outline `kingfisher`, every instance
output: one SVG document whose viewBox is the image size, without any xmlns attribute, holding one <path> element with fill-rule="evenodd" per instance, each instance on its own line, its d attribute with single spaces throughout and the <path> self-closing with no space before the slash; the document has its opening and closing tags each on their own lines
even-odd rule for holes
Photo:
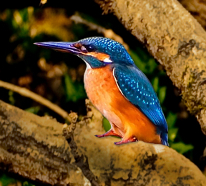
<svg viewBox="0 0 206 186">
<path fill-rule="evenodd" d="M 167 123 L 162 110 L 157 96 L 150 82 L 147 78 L 144 73 L 140 71 L 127 51 L 122 44 L 111 39 L 103 37 L 90 37 L 74 42 L 43 42 L 33 43 L 39 46 L 48 48 L 76 55 L 82 59 L 87 65 L 84 75 L 84 86 L 88 97 L 92 103 L 103 115 L 110 123 L 111 129 L 104 134 L 95 136 L 99 138 L 110 136 L 116 136 L 121 138 L 121 141 L 114 143 L 117 145 L 138 141 L 138 140 L 150 143 L 161 144 L 168 146 L 168 130 Z"/>
</svg>

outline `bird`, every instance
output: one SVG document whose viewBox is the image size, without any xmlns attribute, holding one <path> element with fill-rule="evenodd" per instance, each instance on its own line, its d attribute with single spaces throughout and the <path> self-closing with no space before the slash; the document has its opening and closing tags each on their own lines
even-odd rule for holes
<svg viewBox="0 0 206 186">
<path fill-rule="evenodd" d="M 89 37 L 73 42 L 38 42 L 33 44 L 43 47 L 72 54 L 78 56 L 86 63 L 86 69 L 84 75 L 84 86 L 88 97 L 93 105 L 102 113 L 105 118 L 107 118 L 111 126 L 110 130 L 103 134 L 95 136 L 99 138 L 110 136 L 116 136 L 121 138 L 121 141 L 115 142 L 116 145 L 120 145 L 138 141 L 143 141 L 148 143 L 159 144 L 169 146 L 168 141 L 168 126 L 157 96 L 150 82 L 146 76 L 135 64 L 133 60 L 123 45 L 116 41 L 105 37 Z"/>
</svg>

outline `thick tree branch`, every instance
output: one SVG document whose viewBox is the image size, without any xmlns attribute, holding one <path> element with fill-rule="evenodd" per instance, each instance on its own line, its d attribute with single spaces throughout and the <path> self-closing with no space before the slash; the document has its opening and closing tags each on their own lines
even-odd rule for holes
<svg viewBox="0 0 206 186">
<path fill-rule="evenodd" d="M 187 12 L 177 0 L 160 0 L 156 1 L 150 0 L 107 0 L 109 1 L 95 0 L 103 9 L 105 13 L 109 12 L 113 12 L 127 29 L 139 40 L 145 44 L 151 53 L 164 67 L 168 75 L 176 87 L 177 86 L 181 91 L 182 97 L 189 111 L 196 116 L 201 126 L 203 132 L 206 136 L 206 59 L 206 33 L 199 23 Z"/>
<path fill-rule="evenodd" d="M 204 0 L 179 0 L 179 1 L 197 20 L 202 26 L 205 30 L 206 28 L 206 1 Z"/>
<path fill-rule="evenodd" d="M 98 139 L 93 135 L 103 133 L 102 122 L 102 115 L 87 102 L 88 112 L 88 118 L 76 123 L 77 115 L 73 113 L 69 115 L 72 118 L 70 126 L 63 126 L 55 120 L 48 117 L 40 117 L 26 112 L 0 101 L 0 169 L 6 170 L 16 173 L 32 180 L 39 181 L 53 185 L 133 185 L 169 185 L 194 185 L 198 186 L 206 184 L 206 179 L 199 169 L 191 162 L 183 156 L 168 147 L 161 145 L 156 145 L 140 142 L 119 146 L 112 144 L 120 139 L 110 137 L 103 139 Z M 61 134 L 63 129 L 65 137 Z"/>
<path fill-rule="evenodd" d="M 0 169 L 6 170 L 10 172 L 13 172 L 30 179 L 33 180 L 51 184 L 67 185 L 68 183 L 83 184 L 88 181 L 83 175 L 80 168 L 75 165 L 70 146 L 62 135 L 62 125 L 49 117 L 40 117 L 30 113 L 21 110 L 0 101 Z"/>
</svg>

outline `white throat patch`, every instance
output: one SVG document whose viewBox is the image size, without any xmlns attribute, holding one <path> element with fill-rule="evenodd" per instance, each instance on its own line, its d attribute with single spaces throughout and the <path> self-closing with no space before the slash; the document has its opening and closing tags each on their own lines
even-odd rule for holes
<svg viewBox="0 0 206 186">
<path fill-rule="evenodd" d="M 112 63 L 113 61 L 108 57 L 109 58 L 105 58 L 103 61 L 103 62 L 108 63 Z"/>
</svg>

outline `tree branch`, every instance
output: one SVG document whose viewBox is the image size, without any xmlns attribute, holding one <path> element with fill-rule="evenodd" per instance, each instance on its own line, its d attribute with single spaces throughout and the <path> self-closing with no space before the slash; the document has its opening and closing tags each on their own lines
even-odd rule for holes
<svg viewBox="0 0 206 186">
<path fill-rule="evenodd" d="M 117 41 L 123 45 L 128 51 L 129 47 L 123 40 L 120 36 L 115 33 L 114 32 L 113 30 L 109 29 L 107 29 L 99 25 L 93 23 L 86 20 L 81 17 L 80 17 L 77 13 L 69 18 L 77 24 L 83 24 L 90 28 L 91 30 L 95 30 L 99 33 L 104 35 L 104 37 L 110 38 Z"/>
<path fill-rule="evenodd" d="M 48 100 L 33 92 L 25 88 L 20 87 L 7 82 L 1 81 L 0 79 L 0 87 L 2 87 L 6 89 L 10 90 L 19 94 L 25 97 L 27 97 L 47 107 L 55 112 L 61 116 L 65 119 L 69 121 L 71 120 L 68 113 L 64 110 L 59 107 L 59 106 L 54 104 Z"/>
<path fill-rule="evenodd" d="M 203 1 L 199 0 L 179 0 L 180 3 L 187 9 L 202 26 L 205 30 L 206 28 L 206 4 L 204 0 Z"/>
<path fill-rule="evenodd" d="M 176 87 L 178 87 L 181 91 L 182 97 L 189 111 L 196 116 L 201 126 L 203 132 L 206 136 L 206 64 L 206 35 L 204 30 L 201 26 L 182 6 L 177 0 L 161 0 L 157 1 L 149 0 L 141 1 L 143 0 L 107 0 L 109 1 L 95 0 L 103 9 L 104 13 L 113 12 L 126 28 L 131 31 L 132 34 L 146 46 L 151 53 L 164 67 L 168 75 Z"/>
<path fill-rule="evenodd" d="M 88 181 L 82 173 L 80 168 L 73 163 L 75 161 L 71 153 L 71 149 L 62 134 L 62 125 L 49 117 L 40 117 L 9 105 L 1 101 L 0 102 L 0 169 L 15 173 L 35 181 L 40 181 L 44 183 L 64 185 L 71 183 L 83 185 Z"/>
<path fill-rule="evenodd" d="M 84 120 L 77 122 L 77 115 L 73 113 L 70 114 L 72 125 L 63 127 L 60 123 L 48 117 L 40 117 L 19 109 L 0 101 L 0 169 L 7 170 L 13 172 L 30 179 L 53 185 L 146 185 L 150 186 L 155 185 L 203 185 L 206 183 L 206 179 L 199 169 L 191 162 L 183 156 L 168 147 L 161 145 L 156 145 L 139 142 L 115 147 L 114 142 L 120 140 L 114 137 L 110 137 L 103 139 L 98 139 L 93 135 L 103 133 L 102 122 L 102 115 L 87 102 L 88 114 Z M 64 138 L 62 134 L 62 128 L 64 132 Z"/>
</svg>

